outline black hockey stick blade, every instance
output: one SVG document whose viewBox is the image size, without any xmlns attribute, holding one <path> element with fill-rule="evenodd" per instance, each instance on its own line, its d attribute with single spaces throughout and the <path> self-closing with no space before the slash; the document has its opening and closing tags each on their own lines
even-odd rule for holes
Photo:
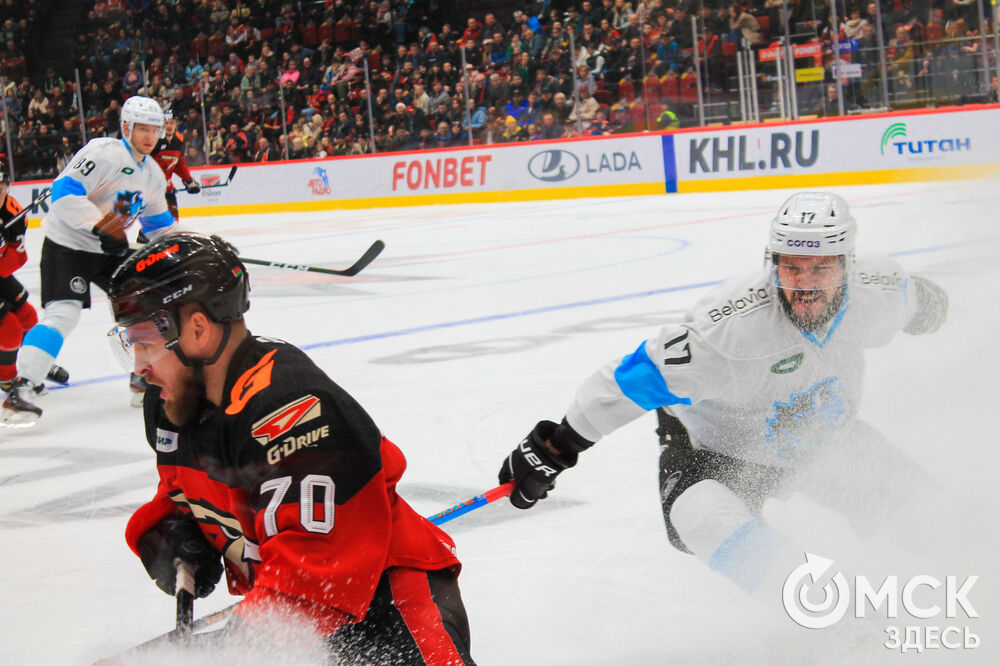
<svg viewBox="0 0 1000 666">
<path fill-rule="evenodd" d="M 377 239 L 356 262 L 348 268 L 340 270 L 303 265 L 290 264 L 286 263 L 240 257 L 241 261 L 246 264 L 259 265 L 292 270 L 350 277 L 357 275 L 379 255 L 385 247 L 385 243 Z"/>
<path fill-rule="evenodd" d="M 179 644 L 193 634 L 205 631 L 228 620 L 235 612 L 239 602 L 193 621 L 184 627 L 180 626 L 166 633 L 162 634 L 107 660 L 101 660 L 94 664 L 114 664 L 124 658 L 133 657 L 144 651 L 174 644 Z"/>
<path fill-rule="evenodd" d="M 181 589 L 176 593 L 176 628 L 185 631 L 190 632 L 193 621 L 193 596 L 189 591 Z"/>
<path fill-rule="evenodd" d="M 207 189 L 223 187 L 228 186 L 231 182 L 237 170 L 237 165 L 233 165 L 227 177 L 224 181 L 220 182 L 210 185 L 203 185 L 200 189 Z"/>
<path fill-rule="evenodd" d="M 48 198 L 51 192 L 51 188 L 45 188 L 26 206 L 16 215 L 10 220 L 3 224 L 3 229 L 13 225 L 24 217 L 38 205 Z"/>
</svg>

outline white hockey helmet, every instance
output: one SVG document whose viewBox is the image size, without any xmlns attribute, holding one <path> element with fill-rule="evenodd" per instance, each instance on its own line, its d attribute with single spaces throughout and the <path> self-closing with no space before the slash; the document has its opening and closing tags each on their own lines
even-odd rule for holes
<svg viewBox="0 0 1000 666">
<path fill-rule="evenodd" d="M 821 192 L 798 192 L 785 201 L 772 221 L 767 249 L 769 258 L 776 254 L 819 256 L 836 256 L 843 255 L 848 258 L 854 258 L 857 230 L 856 223 L 845 200 L 837 194 Z"/>
<path fill-rule="evenodd" d="M 121 108 L 121 122 L 127 126 L 130 134 L 135 123 L 144 124 L 159 127 L 162 135 L 164 120 L 164 114 L 158 102 L 151 98 L 137 95 L 129 98 L 124 102 Z"/>
</svg>

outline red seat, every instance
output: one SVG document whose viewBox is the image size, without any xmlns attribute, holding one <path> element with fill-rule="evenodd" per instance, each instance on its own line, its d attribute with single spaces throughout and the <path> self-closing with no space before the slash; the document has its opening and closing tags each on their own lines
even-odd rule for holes
<svg viewBox="0 0 1000 666">
<path fill-rule="evenodd" d="M 628 117 L 636 131 L 646 130 L 647 126 L 646 115 L 646 110 L 643 104 L 637 103 L 632 106 L 629 111 Z"/>
<path fill-rule="evenodd" d="M 260 33 L 261 39 L 269 41 L 272 39 L 274 32 L 274 28 L 272 27 L 260 28 Z"/>
<path fill-rule="evenodd" d="M 378 71 L 381 67 L 382 60 L 381 57 L 381 53 L 378 51 L 372 51 L 369 55 L 369 68 L 371 72 Z"/>
<path fill-rule="evenodd" d="M 309 47 L 314 47 L 318 45 L 318 32 L 316 26 L 311 23 L 299 26 L 299 31 L 302 42 L 302 45 Z"/>
<path fill-rule="evenodd" d="M 769 34 L 770 28 L 770 17 L 766 15 L 760 15 L 755 17 L 760 27 L 762 33 L 765 37 Z"/>
<path fill-rule="evenodd" d="M 603 105 L 607 105 L 612 103 L 612 97 L 610 92 L 606 90 L 600 88 L 594 92 L 594 96 L 598 103 Z"/>
<path fill-rule="evenodd" d="M 657 124 L 657 120 L 663 111 L 665 107 L 660 104 L 657 103 L 649 105 L 649 115 L 650 125 L 651 129 L 658 129 Z"/>
<path fill-rule="evenodd" d="M 722 56 L 727 58 L 735 56 L 736 52 L 737 46 L 735 42 L 723 42 L 721 52 Z"/>
<path fill-rule="evenodd" d="M 680 91 L 680 100 L 684 102 L 695 102 L 697 99 L 697 77 L 692 73 L 687 73 L 682 76 L 679 81 Z"/>
<path fill-rule="evenodd" d="M 352 37 L 353 21 L 349 19 L 342 19 L 334 25 L 334 43 L 341 44 L 350 42 Z"/>
<path fill-rule="evenodd" d="M 324 41 L 334 42 L 334 24 L 328 21 L 321 24 L 318 29 L 318 37 L 321 42 Z"/>
<path fill-rule="evenodd" d="M 642 86 L 642 95 L 647 104 L 658 101 L 661 96 L 661 87 L 659 79 L 653 75 L 649 75 L 644 80 Z"/>
<path fill-rule="evenodd" d="M 665 99 L 669 101 L 675 101 L 679 99 L 680 95 L 679 83 L 680 79 L 675 75 L 666 75 L 660 79 L 661 89 L 661 99 Z"/>
<path fill-rule="evenodd" d="M 208 38 L 207 47 L 208 45 L 208 54 L 213 55 L 217 58 L 223 58 L 224 54 L 224 45 L 225 45 L 223 37 L 219 35 L 214 35 Z"/>
<path fill-rule="evenodd" d="M 624 77 L 619 84 L 619 97 L 624 97 L 630 101 L 635 100 L 635 95 L 634 86 L 632 80 Z"/>
<path fill-rule="evenodd" d="M 191 54 L 199 60 L 204 60 L 207 56 L 207 38 L 203 37 L 197 37 L 191 40 L 189 47 Z"/>
</svg>

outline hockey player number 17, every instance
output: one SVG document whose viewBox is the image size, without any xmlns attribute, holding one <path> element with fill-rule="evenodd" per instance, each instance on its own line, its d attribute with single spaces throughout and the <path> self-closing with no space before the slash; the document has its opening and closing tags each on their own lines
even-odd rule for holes
<svg viewBox="0 0 1000 666">
<path fill-rule="evenodd" d="M 300 521 L 303 528 L 310 532 L 322 534 L 330 533 L 334 525 L 335 496 L 333 479 L 328 476 L 311 474 L 304 477 L 299 484 Z M 266 535 L 271 538 L 278 533 L 276 514 L 292 484 L 292 476 L 285 476 L 266 481 L 260 485 L 260 493 L 274 492 L 265 510 L 264 522 Z M 323 510 L 321 519 L 316 517 L 316 501 L 317 489 L 322 495 Z"/>
</svg>

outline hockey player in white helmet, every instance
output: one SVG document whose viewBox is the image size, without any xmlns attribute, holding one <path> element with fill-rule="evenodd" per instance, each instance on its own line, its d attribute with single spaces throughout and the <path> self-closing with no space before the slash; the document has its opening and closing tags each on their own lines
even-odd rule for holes
<svg viewBox="0 0 1000 666">
<path fill-rule="evenodd" d="M 37 324 L 25 334 L 18 358 L 18 376 L 3 403 L 0 422 L 7 425 L 31 425 L 43 412 L 35 403 L 34 387 L 41 384 L 55 361 L 65 340 L 78 323 L 82 308 L 90 308 L 91 284 L 105 290 L 111 274 L 128 253 L 127 228 L 134 220 L 148 238 L 156 238 L 174 228 L 175 221 L 168 209 L 165 198 L 166 182 L 162 171 L 150 154 L 163 132 L 164 116 L 159 104 L 152 98 L 134 96 L 125 101 L 121 109 L 121 138 L 94 138 L 78 151 L 53 182 L 49 212 L 41 223 L 45 236 L 40 258 L 42 314 Z"/>
<path fill-rule="evenodd" d="M 679 550 L 691 553 L 748 591 L 780 599 L 774 585 L 792 571 L 802 557 L 759 517 L 763 502 L 781 491 L 796 490 L 843 513 L 862 534 L 886 519 L 901 498 L 885 497 L 884 477 L 924 479 L 923 472 L 856 416 L 861 392 L 865 350 L 886 344 L 900 330 L 913 335 L 934 332 L 946 319 L 947 295 L 931 281 L 907 274 L 888 257 L 855 262 L 856 224 L 845 201 L 835 194 L 803 192 L 789 198 L 772 221 L 765 269 L 721 284 L 687 313 L 682 323 L 665 326 L 630 353 L 600 368 L 579 386 L 562 422 L 541 421 L 503 462 L 499 481 L 515 480 L 511 503 L 525 510 L 547 495 L 559 473 L 576 464 L 579 455 L 603 437 L 652 409 L 659 418 L 661 502 L 669 540 Z"/>
</svg>

